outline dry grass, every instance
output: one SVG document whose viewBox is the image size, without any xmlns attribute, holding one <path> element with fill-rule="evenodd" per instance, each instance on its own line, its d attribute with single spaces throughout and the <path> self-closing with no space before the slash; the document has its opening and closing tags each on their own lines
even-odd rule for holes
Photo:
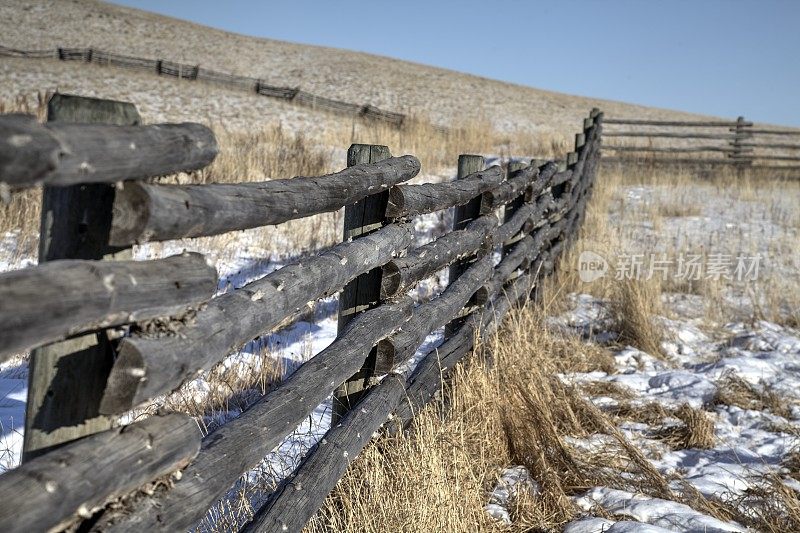
<svg viewBox="0 0 800 533">
<path fill-rule="evenodd" d="M 701 410 L 685 404 L 671 413 L 682 422 L 681 424 L 664 426 L 656 433 L 656 437 L 666 442 L 669 447 L 676 450 L 687 449 L 709 449 L 714 447 L 716 440 L 714 432 L 714 423 L 709 414 Z"/>
<path fill-rule="evenodd" d="M 768 387 L 764 386 L 757 387 L 734 373 L 726 373 L 716 383 L 717 389 L 713 400 L 714 404 L 720 404 L 739 407 L 748 410 L 767 410 L 786 419 L 791 419 L 790 405 L 786 398 L 779 395 Z"/>
<path fill-rule="evenodd" d="M 430 531 L 494 530 L 501 528 L 482 511 L 502 466 L 523 464 L 540 487 L 540 493 L 520 496 L 512 506 L 513 531 L 556 531 L 579 513 L 570 497 L 594 486 L 608 486 L 664 498 L 683 499 L 669 488 L 668 480 L 655 469 L 640 450 L 618 430 L 613 419 L 586 400 L 580 390 L 554 376 L 560 371 L 590 368 L 586 358 L 564 359 L 559 348 L 575 342 L 546 330 L 540 313 L 530 308 L 513 312 L 497 336 L 489 340 L 480 350 L 491 354 L 492 366 L 483 365 L 479 359 L 456 369 L 452 382 L 441 400 L 423 410 L 408 433 L 375 441 L 356 461 L 309 526 L 307 531 Z M 575 446 L 574 439 L 594 439 L 605 435 L 604 445 L 589 450 Z M 603 359 L 595 359 L 594 371 L 604 367 Z M 695 507 L 714 507 L 706 501 L 693 503 Z M 698 422 L 686 415 L 693 428 L 699 427 Z"/>
<path fill-rule="evenodd" d="M 658 357 L 665 357 L 660 343 L 664 337 L 664 331 L 653 318 L 661 313 L 661 296 L 659 284 L 653 281 L 647 282 L 634 279 L 625 279 L 618 284 L 618 294 L 612 301 L 612 307 L 616 324 L 616 329 L 620 335 L 620 341 L 631 345 L 651 355 Z"/>
</svg>

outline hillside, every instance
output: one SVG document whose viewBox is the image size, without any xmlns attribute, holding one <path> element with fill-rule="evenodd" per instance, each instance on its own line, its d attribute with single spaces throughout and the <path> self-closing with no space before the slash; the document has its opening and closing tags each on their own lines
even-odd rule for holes
<svg viewBox="0 0 800 533">
<path fill-rule="evenodd" d="M 297 86 L 315 94 L 343 100 L 376 105 L 385 109 L 421 116 L 441 124 L 452 125 L 461 121 L 490 120 L 497 130 L 509 132 L 516 130 L 571 132 L 590 107 L 601 107 L 610 115 L 662 118 L 691 117 L 689 114 L 551 92 L 364 53 L 243 36 L 155 14 L 91 0 L 59 1 L 57 9 L 47 0 L 25 0 L 0 4 L 0 45 L 24 49 L 51 49 L 57 47 L 93 47 L 136 56 L 175 60 L 235 74 L 258 77 L 276 85 Z M 304 128 L 316 113 L 246 94 L 209 87 L 175 87 L 175 80 L 160 80 L 151 76 L 76 64 L 62 65 L 55 61 L 0 59 L 2 94 L 9 96 L 46 89 L 77 90 L 108 97 L 130 97 L 143 102 L 145 119 L 184 118 L 179 106 L 241 126 L 249 120 L 242 117 L 241 110 L 255 105 L 258 119 L 281 116 L 288 125 Z"/>
</svg>

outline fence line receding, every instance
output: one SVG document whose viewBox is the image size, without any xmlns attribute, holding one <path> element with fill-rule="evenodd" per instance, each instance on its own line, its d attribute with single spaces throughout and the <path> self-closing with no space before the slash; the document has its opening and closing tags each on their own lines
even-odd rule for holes
<svg viewBox="0 0 800 533">
<path fill-rule="evenodd" d="M 333 393 L 337 422 L 256 514 L 245 530 L 299 530 L 318 509 L 352 460 L 394 412 L 389 430 L 401 430 L 440 387 L 442 369 L 449 369 L 470 352 L 476 333 L 493 332 L 509 309 L 531 299 L 581 225 L 598 168 L 603 114 L 594 109 L 576 138 L 575 149 L 559 161 L 536 160 L 486 168 L 481 156 L 464 155 L 459 158 L 459 179 L 448 183 L 404 184 L 420 171 L 419 161 L 411 155 L 393 157 L 386 146 L 351 145 L 346 170 L 325 176 L 225 185 L 165 185 L 146 182 L 149 177 L 209 164 L 217 152 L 213 134 L 198 125 L 140 125 L 129 108 L 125 119 L 113 113 L 94 122 L 118 120 L 131 125 L 40 123 L 13 115 L 0 116 L 0 184 L 13 191 L 45 183 L 52 214 L 78 206 L 87 216 L 42 219 L 55 253 L 41 257 L 41 264 L 0 275 L 0 359 L 33 348 L 23 464 L 0 477 L 0 529 L 10 532 L 70 528 L 95 531 L 176 531 L 194 527 L 218 500 Z M 242 413 L 203 438 L 192 419 L 179 413 L 159 414 L 119 427 L 120 416 L 174 390 L 252 340 L 285 323 L 310 302 L 341 292 L 338 338 Z M 135 262 L 124 258 L 132 243 L 200 236 L 277 223 L 345 208 L 345 234 L 340 244 L 215 298 L 216 272 L 199 253 Z M 454 230 L 421 247 L 414 247 L 413 216 L 456 208 Z M 450 282 L 436 298 L 415 305 L 405 293 L 421 280 L 450 265 Z M 428 334 L 445 326 L 444 343 L 426 355 L 408 377 L 395 370 L 421 347 Z M 72 235 L 80 224 L 101 236 L 91 249 L 59 247 L 58 235 Z M 94 172 L 51 157 L 66 143 L 103 172 Z M 98 100 L 60 97 L 51 107 L 51 119 L 60 105 L 98 106 Z M 84 362 L 87 338 L 107 358 Z M 170 474 L 172 479 L 153 490 L 136 490 Z M 63 411 L 72 402 L 81 402 L 80 416 Z M 133 149 L 130 139 L 151 139 Z M 178 67 L 181 76 L 200 74 Z M 87 204 L 86 191 L 99 195 Z M 82 145 L 88 137 L 102 144 Z"/>
</svg>

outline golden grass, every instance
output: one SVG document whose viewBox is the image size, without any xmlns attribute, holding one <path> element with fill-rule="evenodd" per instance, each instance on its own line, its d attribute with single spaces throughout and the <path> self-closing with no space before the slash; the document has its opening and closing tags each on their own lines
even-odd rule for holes
<svg viewBox="0 0 800 533">
<path fill-rule="evenodd" d="M 621 280 L 618 286 L 618 294 L 612 301 L 612 308 L 616 324 L 616 330 L 620 335 L 620 341 L 631 345 L 655 357 L 666 357 L 660 344 L 664 336 L 664 331 L 655 321 L 655 317 L 661 313 L 661 296 L 659 284 L 652 281 L 648 282 L 632 279 Z"/>
<path fill-rule="evenodd" d="M 666 442 L 669 447 L 676 450 L 685 449 L 709 449 L 714 447 L 716 440 L 714 432 L 714 423 L 709 414 L 702 410 L 684 404 L 671 414 L 681 421 L 681 425 L 670 425 L 660 428 L 656 435 L 660 439 Z"/>
<path fill-rule="evenodd" d="M 713 403 L 739 407 L 748 410 L 767 410 L 786 419 L 791 419 L 790 401 L 764 385 L 758 387 L 745 380 L 734 373 L 725 373 L 716 383 L 717 387 Z"/>
</svg>

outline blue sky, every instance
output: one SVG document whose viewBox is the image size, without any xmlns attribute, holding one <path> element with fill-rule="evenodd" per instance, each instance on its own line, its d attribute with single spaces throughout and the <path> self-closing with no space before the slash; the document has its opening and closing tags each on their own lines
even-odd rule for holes
<svg viewBox="0 0 800 533">
<path fill-rule="evenodd" d="M 208 0 L 118 0 L 114 2 L 248 35 L 363 51 L 451 69 L 544 89 L 727 117 L 743 115 L 752 120 L 800 127 L 800 0 L 565 0 L 425 1 L 303 0 L 281 1 L 231 0 L 224 2 Z"/>
</svg>

